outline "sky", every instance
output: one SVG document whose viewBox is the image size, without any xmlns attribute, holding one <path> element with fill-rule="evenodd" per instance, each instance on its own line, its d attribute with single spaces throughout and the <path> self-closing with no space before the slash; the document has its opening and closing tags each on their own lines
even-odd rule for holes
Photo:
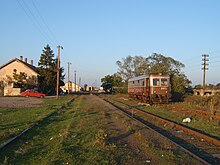
<svg viewBox="0 0 220 165">
<path fill-rule="evenodd" d="M 203 73 L 202 69 L 202 54 L 208 54 L 209 57 L 206 83 L 215 84 L 220 83 L 220 76 L 218 75 L 220 68 L 220 0 L 1 0 L 0 11 L 0 66 L 12 59 L 21 55 L 29 61 L 34 59 L 34 65 L 37 66 L 42 51 L 48 43 L 57 57 L 57 45 L 61 45 L 64 49 L 61 52 L 61 65 L 65 70 L 67 76 L 67 63 L 71 61 L 70 70 L 70 77 L 73 82 L 74 78 L 74 71 L 76 71 L 77 81 L 81 78 L 81 85 L 85 84 L 99 86 L 102 77 L 116 73 L 118 71 L 117 60 L 121 60 L 129 55 L 147 57 L 154 53 L 158 53 L 170 57 L 183 63 L 186 66 L 182 70 L 192 82 L 192 85 L 202 84 Z"/>
</svg>

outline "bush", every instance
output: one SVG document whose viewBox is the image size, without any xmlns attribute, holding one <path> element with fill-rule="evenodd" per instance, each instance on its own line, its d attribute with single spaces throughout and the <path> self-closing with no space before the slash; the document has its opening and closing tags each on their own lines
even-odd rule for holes
<svg viewBox="0 0 220 165">
<path fill-rule="evenodd" d="M 198 96 L 192 95 L 194 96 L 189 96 L 185 97 L 184 101 L 189 104 L 191 105 L 195 105 L 209 109 L 213 114 L 215 114 L 217 109 L 220 109 L 220 95 L 218 94 L 215 95 L 207 97 Z"/>
</svg>

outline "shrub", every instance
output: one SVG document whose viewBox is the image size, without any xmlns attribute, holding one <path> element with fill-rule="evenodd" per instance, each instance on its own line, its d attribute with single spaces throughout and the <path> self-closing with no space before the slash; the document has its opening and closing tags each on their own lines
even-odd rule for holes
<svg viewBox="0 0 220 165">
<path fill-rule="evenodd" d="M 215 114 L 217 109 L 220 109 L 220 95 L 218 94 L 215 95 L 207 97 L 198 96 L 192 95 L 194 96 L 189 96 L 185 97 L 184 101 L 189 104 L 191 105 L 195 105 L 209 109 L 213 114 Z"/>
</svg>

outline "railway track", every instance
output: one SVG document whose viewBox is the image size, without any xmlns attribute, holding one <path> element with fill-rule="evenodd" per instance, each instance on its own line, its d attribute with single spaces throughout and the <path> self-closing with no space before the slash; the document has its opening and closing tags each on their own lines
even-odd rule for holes
<svg viewBox="0 0 220 165">
<path fill-rule="evenodd" d="M 7 145 L 8 146 L 12 144 L 16 141 L 22 136 L 24 136 L 28 134 L 28 132 L 29 132 L 42 123 L 47 120 L 51 117 L 55 115 L 56 115 L 56 113 L 62 109 L 66 106 L 67 106 L 73 102 L 77 97 L 75 97 L 73 98 L 68 101 L 67 102 L 66 104 L 59 107 L 54 111 L 47 115 L 43 118 L 40 120 L 36 122 L 28 128 L 24 130 L 15 136 L 11 138 L 4 143 L 0 145 L 0 152 L 5 149 L 7 149 Z"/>
<path fill-rule="evenodd" d="M 174 122 L 150 113 L 127 104 L 116 100 L 104 99 L 104 100 L 112 105 L 124 113 L 129 117 L 137 121 L 156 132 L 170 141 L 201 162 L 205 164 L 220 164 L 220 159 L 217 157 L 219 153 L 220 149 L 220 140 L 202 133 L 197 130 L 193 130 L 185 126 L 178 124 Z M 181 131 L 181 135 L 178 134 L 177 131 Z M 169 124 L 170 127 L 168 129 L 166 128 Z"/>
<path fill-rule="evenodd" d="M 193 109 L 187 108 L 181 106 L 171 105 L 172 106 L 168 105 L 159 105 L 157 106 L 164 107 L 168 110 L 169 110 L 173 111 L 177 113 L 186 114 L 192 117 L 196 117 L 194 116 L 199 117 L 205 119 L 209 119 L 213 120 L 218 121 L 220 122 L 220 114 L 218 113 L 216 113 L 214 114 L 208 111 L 200 110 Z"/>
</svg>

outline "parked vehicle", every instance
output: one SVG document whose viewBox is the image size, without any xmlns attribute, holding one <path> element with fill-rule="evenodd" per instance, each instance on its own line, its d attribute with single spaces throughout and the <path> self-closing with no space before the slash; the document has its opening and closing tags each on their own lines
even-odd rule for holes
<svg viewBox="0 0 220 165">
<path fill-rule="evenodd" d="M 169 75 L 155 74 L 146 74 L 148 75 L 144 75 L 132 78 L 128 80 L 128 92 L 129 96 L 135 99 L 139 99 L 146 102 L 151 103 L 168 103 L 171 97 L 170 86 L 170 79 Z"/>
<path fill-rule="evenodd" d="M 27 89 L 26 91 L 22 92 L 21 93 L 22 96 L 31 97 L 41 97 L 42 98 L 46 96 L 46 94 L 42 93 L 39 92 L 33 89 Z"/>
</svg>

